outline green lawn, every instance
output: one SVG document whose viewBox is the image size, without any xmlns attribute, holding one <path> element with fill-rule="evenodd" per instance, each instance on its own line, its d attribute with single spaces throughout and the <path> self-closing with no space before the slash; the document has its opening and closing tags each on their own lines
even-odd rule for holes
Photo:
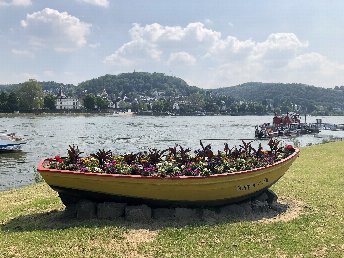
<svg viewBox="0 0 344 258">
<path fill-rule="evenodd" d="M 272 189 L 281 199 L 300 204 L 301 209 L 294 212 L 288 211 L 285 217 L 290 219 L 278 219 L 268 222 L 258 220 L 224 221 L 215 223 L 196 221 L 192 223 L 153 222 L 140 224 L 126 222 L 122 220 L 116 221 L 99 220 L 79 221 L 63 217 L 63 207 L 56 193 L 43 183 L 0 193 L 0 257 L 192 257 L 344 257 L 344 195 L 342 191 L 344 187 L 344 142 L 335 142 L 303 148 L 299 157 L 285 175 Z"/>
</svg>

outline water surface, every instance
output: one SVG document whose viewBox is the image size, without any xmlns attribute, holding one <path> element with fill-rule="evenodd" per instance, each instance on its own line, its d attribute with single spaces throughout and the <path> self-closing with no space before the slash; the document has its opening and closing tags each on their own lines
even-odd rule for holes
<svg viewBox="0 0 344 258">
<path fill-rule="evenodd" d="M 0 154 L 0 191 L 29 184 L 33 181 L 35 168 L 40 159 L 57 155 L 65 156 L 69 145 L 74 144 L 87 154 L 95 152 L 99 149 L 111 150 L 118 153 L 135 152 L 156 148 L 162 149 L 180 144 L 193 150 L 201 148 L 198 141 L 202 140 L 205 144 L 211 144 L 214 150 L 223 149 L 223 145 L 226 141 L 231 146 L 241 144 L 241 140 L 249 141 L 253 140 L 256 145 L 261 142 L 266 146 L 266 141 L 258 141 L 254 140 L 254 125 L 272 121 L 272 116 L 192 116 L 174 117 L 128 116 L 96 115 L 84 115 L 62 114 L 60 115 L 0 115 L 0 130 L 5 129 L 18 135 L 24 136 L 27 143 L 23 145 L 22 152 Z M 322 131 L 317 137 L 307 135 L 291 139 L 282 139 L 283 143 L 292 141 L 302 146 L 311 143 L 319 143 L 333 135 L 339 137 L 344 137 L 344 131 Z M 317 118 L 322 118 L 322 122 L 344 124 L 344 117 L 308 117 L 306 122 L 315 122 Z"/>
</svg>

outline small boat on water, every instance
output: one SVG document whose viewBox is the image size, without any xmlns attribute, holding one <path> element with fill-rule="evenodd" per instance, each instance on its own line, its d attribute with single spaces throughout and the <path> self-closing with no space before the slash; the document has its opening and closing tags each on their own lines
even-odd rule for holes
<svg viewBox="0 0 344 258">
<path fill-rule="evenodd" d="M 112 201 L 139 204 L 144 203 L 154 207 L 171 207 L 175 206 L 189 207 L 216 206 L 241 201 L 259 195 L 278 181 L 285 173 L 299 154 L 299 150 L 295 149 L 289 156 L 270 165 L 252 169 L 220 174 L 213 174 L 206 176 L 183 176 L 165 177 L 134 175 L 98 173 L 55 169 L 50 168 L 50 159 L 42 159 L 38 165 L 37 170 L 49 186 L 58 192 L 63 203 L 67 206 L 75 203 L 81 199 L 87 199 L 98 202 Z"/>
<path fill-rule="evenodd" d="M 22 144 L 25 144 L 25 142 L 22 142 L 22 138 L 18 137 L 15 133 L 9 133 L 5 130 L 0 132 L 0 152 L 9 152 L 22 150 L 21 149 Z"/>
</svg>

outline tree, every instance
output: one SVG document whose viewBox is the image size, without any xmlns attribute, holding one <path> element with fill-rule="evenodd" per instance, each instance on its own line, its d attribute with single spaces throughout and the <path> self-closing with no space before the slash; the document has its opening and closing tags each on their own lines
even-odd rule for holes
<svg viewBox="0 0 344 258">
<path fill-rule="evenodd" d="M 44 108 L 46 108 L 50 110 L 55 110 L 56 108 L 55 104 L 56 98 L 55 96 L 51 94 L 48 94 L 44 96 Z"/>
<path fill-rule="evenodd" d="M 96 98 L 95 98 L 94 94 L 90 93 L 92 94 L 86 94 L 83 101 L 84 101 L 84 107 L 88 110 L 94 110 L 96 102 Z"/>
<path fill-rule="evenodd" d="M 10 92 L 8 96 L 7 105 L 8 111 L 13 112 L 18 110 L 19 108 L 19 101 L 16 93 L 14 92 Z"/>
<path fill-rule="evenodd" d="M 0 91 L 0 112 L 6 112 L 7 107 L 8 97 L 7 93 L 2 91 L 1 93 Z"/>
<path fill-rule="evenodd" d="M 109 101 L 105 98 L 103 98 L 99 96 L 98 95 L 95 99 L 96 107 L 97 105 L 98 109 L 103 110 L 103 109 L 107 109 L 109 105 Z"/>
<path fill-rule="evenodd" d="M 30 111 L 41 108 L 43 104 L 43 93 L 41 85 L 36 80 L 32 79 L 30 79 L 30 80 L 21 84 L 19 84 L 19 86 L 16 92 L 17 95 L 19 100 L 19 108 L 22 110 L 26 111 Z"/>
<path fill-rule="evenodd" d="M 120 102 L 119 100 L 118 107 L 118 108 L 122 110 L 126 110 L 130 108 L 130 104 L 123 100 L 121 100 Z"/>
</svg>

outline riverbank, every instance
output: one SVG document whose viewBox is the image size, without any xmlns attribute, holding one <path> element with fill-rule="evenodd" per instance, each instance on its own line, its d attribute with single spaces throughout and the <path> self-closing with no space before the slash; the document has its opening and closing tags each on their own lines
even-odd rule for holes
<svg viewBox="0 0 344 258">
<path fill-rule="evenodd" d="M 100 220 L 81 221 L 64 217 L 63 206 L 56 193 L 44 183 L 34 184 L 29 186 L 0 193 L 0 253 L 5 257 L 132 257 L 184 257 L 192 255 L 194 257 L 293 257 L 340 257 L 344 251 L 343 232 L 344 218 L 344 204 L 342 188 L 344 184 L 344 142 L 335 142 L 302 148 L 300 156 L 285 175 L 272 189 L 282 201 L 290 206 L 286 212 L 277 217 L 248 219 L 244 217 L 239 220 L 226 220 L 215 222 L 211 220 L 183 221 L 155 221 L 147 223 L 131 223 L 121 220 L 116 221 Z"/>
</svg>

